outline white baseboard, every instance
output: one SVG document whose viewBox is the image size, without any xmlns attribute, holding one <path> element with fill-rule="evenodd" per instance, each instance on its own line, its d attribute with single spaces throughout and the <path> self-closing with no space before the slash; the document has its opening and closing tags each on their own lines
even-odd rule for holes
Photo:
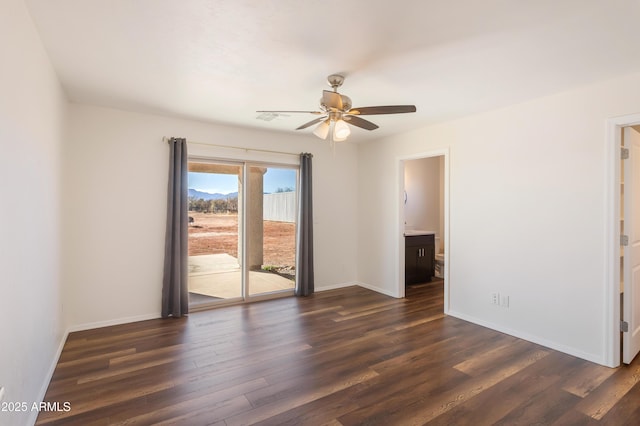
<svg viewBox="0 0 640 426">
<path fill-rule="evenodd" d="M 331 290 L 348 287 L 352 286 L 356 286 L 359 284 L 356 282 L 347 282 L 345 283 L 341 283 L 329 285 L 315 287 L 314 290 L 315 292 L 319 292 Z"/>
<path fill-rule="evenodd" d="M 61 339 L 58 343 L 58 347 L 56 352 L 53 358 L 38 395 L 36 401 L 40 402 L 44 401 L 45 397 L 47 391 L 56 368 L 69 333 L 68 328 L 62 335 Z M 31 411 L 28 422 L 32 425 L 36 423 L 39 412 L 37 411 Z"/>
<path fill-rule="evenodd" d="M 317 292 L 325 291 L 353 286 L 357 286 L 361 287 L 383 294 L 396 298 L 399 297 L 391 291 L 387 289 L 385 289 L 365 283 L 357 281 L 351 281 L 353 282 L 348 282 L 337 284 L 330 285 L 326 286 L 316 287 L 315 290 Z"/>
<path fill-rule="evenodd" d="M 447 315 L 454 317 L 506 334 L 555 350 L 592 362 L 605 366 L 607 366 L 603 356 L 584 352 L 571 347 L 560 344 L 532 335 L 488 322 L 456 311 L 450 310 Z"/>
<path fill-rule="evenodd" d="M 147 314 L 129 317 L 119 318 L 116 319 L 76 325 L 69 327 L 68 333 L 93 329 L 129 323 L 161 318 L 161 314 L 158 313 L 154 314 Z"/>
<path fill-rule="evenodd" d="M 356 282 L 355 284 L 359 286 L 379 293 L 384 294 L 391 297 L 398 298 L 398 295 L 393 292 L 393 291 L 375 286 L 366 283 L 360 282 Z"/>
</svg>

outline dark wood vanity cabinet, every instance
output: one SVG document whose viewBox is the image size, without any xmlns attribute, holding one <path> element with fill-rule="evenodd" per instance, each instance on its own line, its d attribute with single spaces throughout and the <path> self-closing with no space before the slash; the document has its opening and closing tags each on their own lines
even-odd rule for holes
<svg viewBox="0 0 640 426">
<path fill-rule="evenodd" d="M 430 282 L 433 278 L 434 274 L 435 246 L 434 234 L 428 235 L 405 236 L 405 285 Z"/>
</svg>

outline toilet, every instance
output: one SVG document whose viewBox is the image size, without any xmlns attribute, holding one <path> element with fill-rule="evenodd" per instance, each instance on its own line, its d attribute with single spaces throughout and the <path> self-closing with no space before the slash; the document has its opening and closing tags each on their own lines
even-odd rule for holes
<svg viewBox="0 0 640 426">
<path fill-rule="evenodd" d="M 439 237 L 435 237 L 435 249 L 436 253 L 434 257 L 434 277 L 444 279 L 444 245 Z"/>
<path fill-rule="evenodd" d="M 444 253 L 438 253 L 436 254 L 435 255 L 435 263 L 434 274 L 436 278 L 444 278 Z"/>
</svg>

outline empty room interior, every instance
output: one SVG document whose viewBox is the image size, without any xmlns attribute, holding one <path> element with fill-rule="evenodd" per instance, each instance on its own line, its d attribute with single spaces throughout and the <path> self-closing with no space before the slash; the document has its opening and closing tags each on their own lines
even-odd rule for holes
<svg viewBox="0 0 640 426">
<path fill-rule="evenodd" d="M 633 0 L 493 1 L 301 1 L 4 0 L 0 6 L 0 134 L 1 138 L 0 295 L 0 425 L 63 424 L 333 424 L 636 424 L 640 409 L 640 197 L 640 3 Z"/>
</svg>

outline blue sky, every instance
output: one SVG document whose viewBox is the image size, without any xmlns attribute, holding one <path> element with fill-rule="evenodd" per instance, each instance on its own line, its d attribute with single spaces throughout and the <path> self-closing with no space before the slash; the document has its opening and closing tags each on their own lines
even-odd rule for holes
<svg viewBox="0 0 640 426">
<path fill-rule="evenodd" d="M 238 191 L 238 179 L 236 175 L 189 172 L 188 176 L 189 182 L 189 188 L 208 193 L 217 193 L 226 194 Z M 264 176 L 264 193 L 270 193 L 274 192 L 279 188 L 295 188 L 296 184 L 296 170 L 269 167 Z"/>
</svg>

